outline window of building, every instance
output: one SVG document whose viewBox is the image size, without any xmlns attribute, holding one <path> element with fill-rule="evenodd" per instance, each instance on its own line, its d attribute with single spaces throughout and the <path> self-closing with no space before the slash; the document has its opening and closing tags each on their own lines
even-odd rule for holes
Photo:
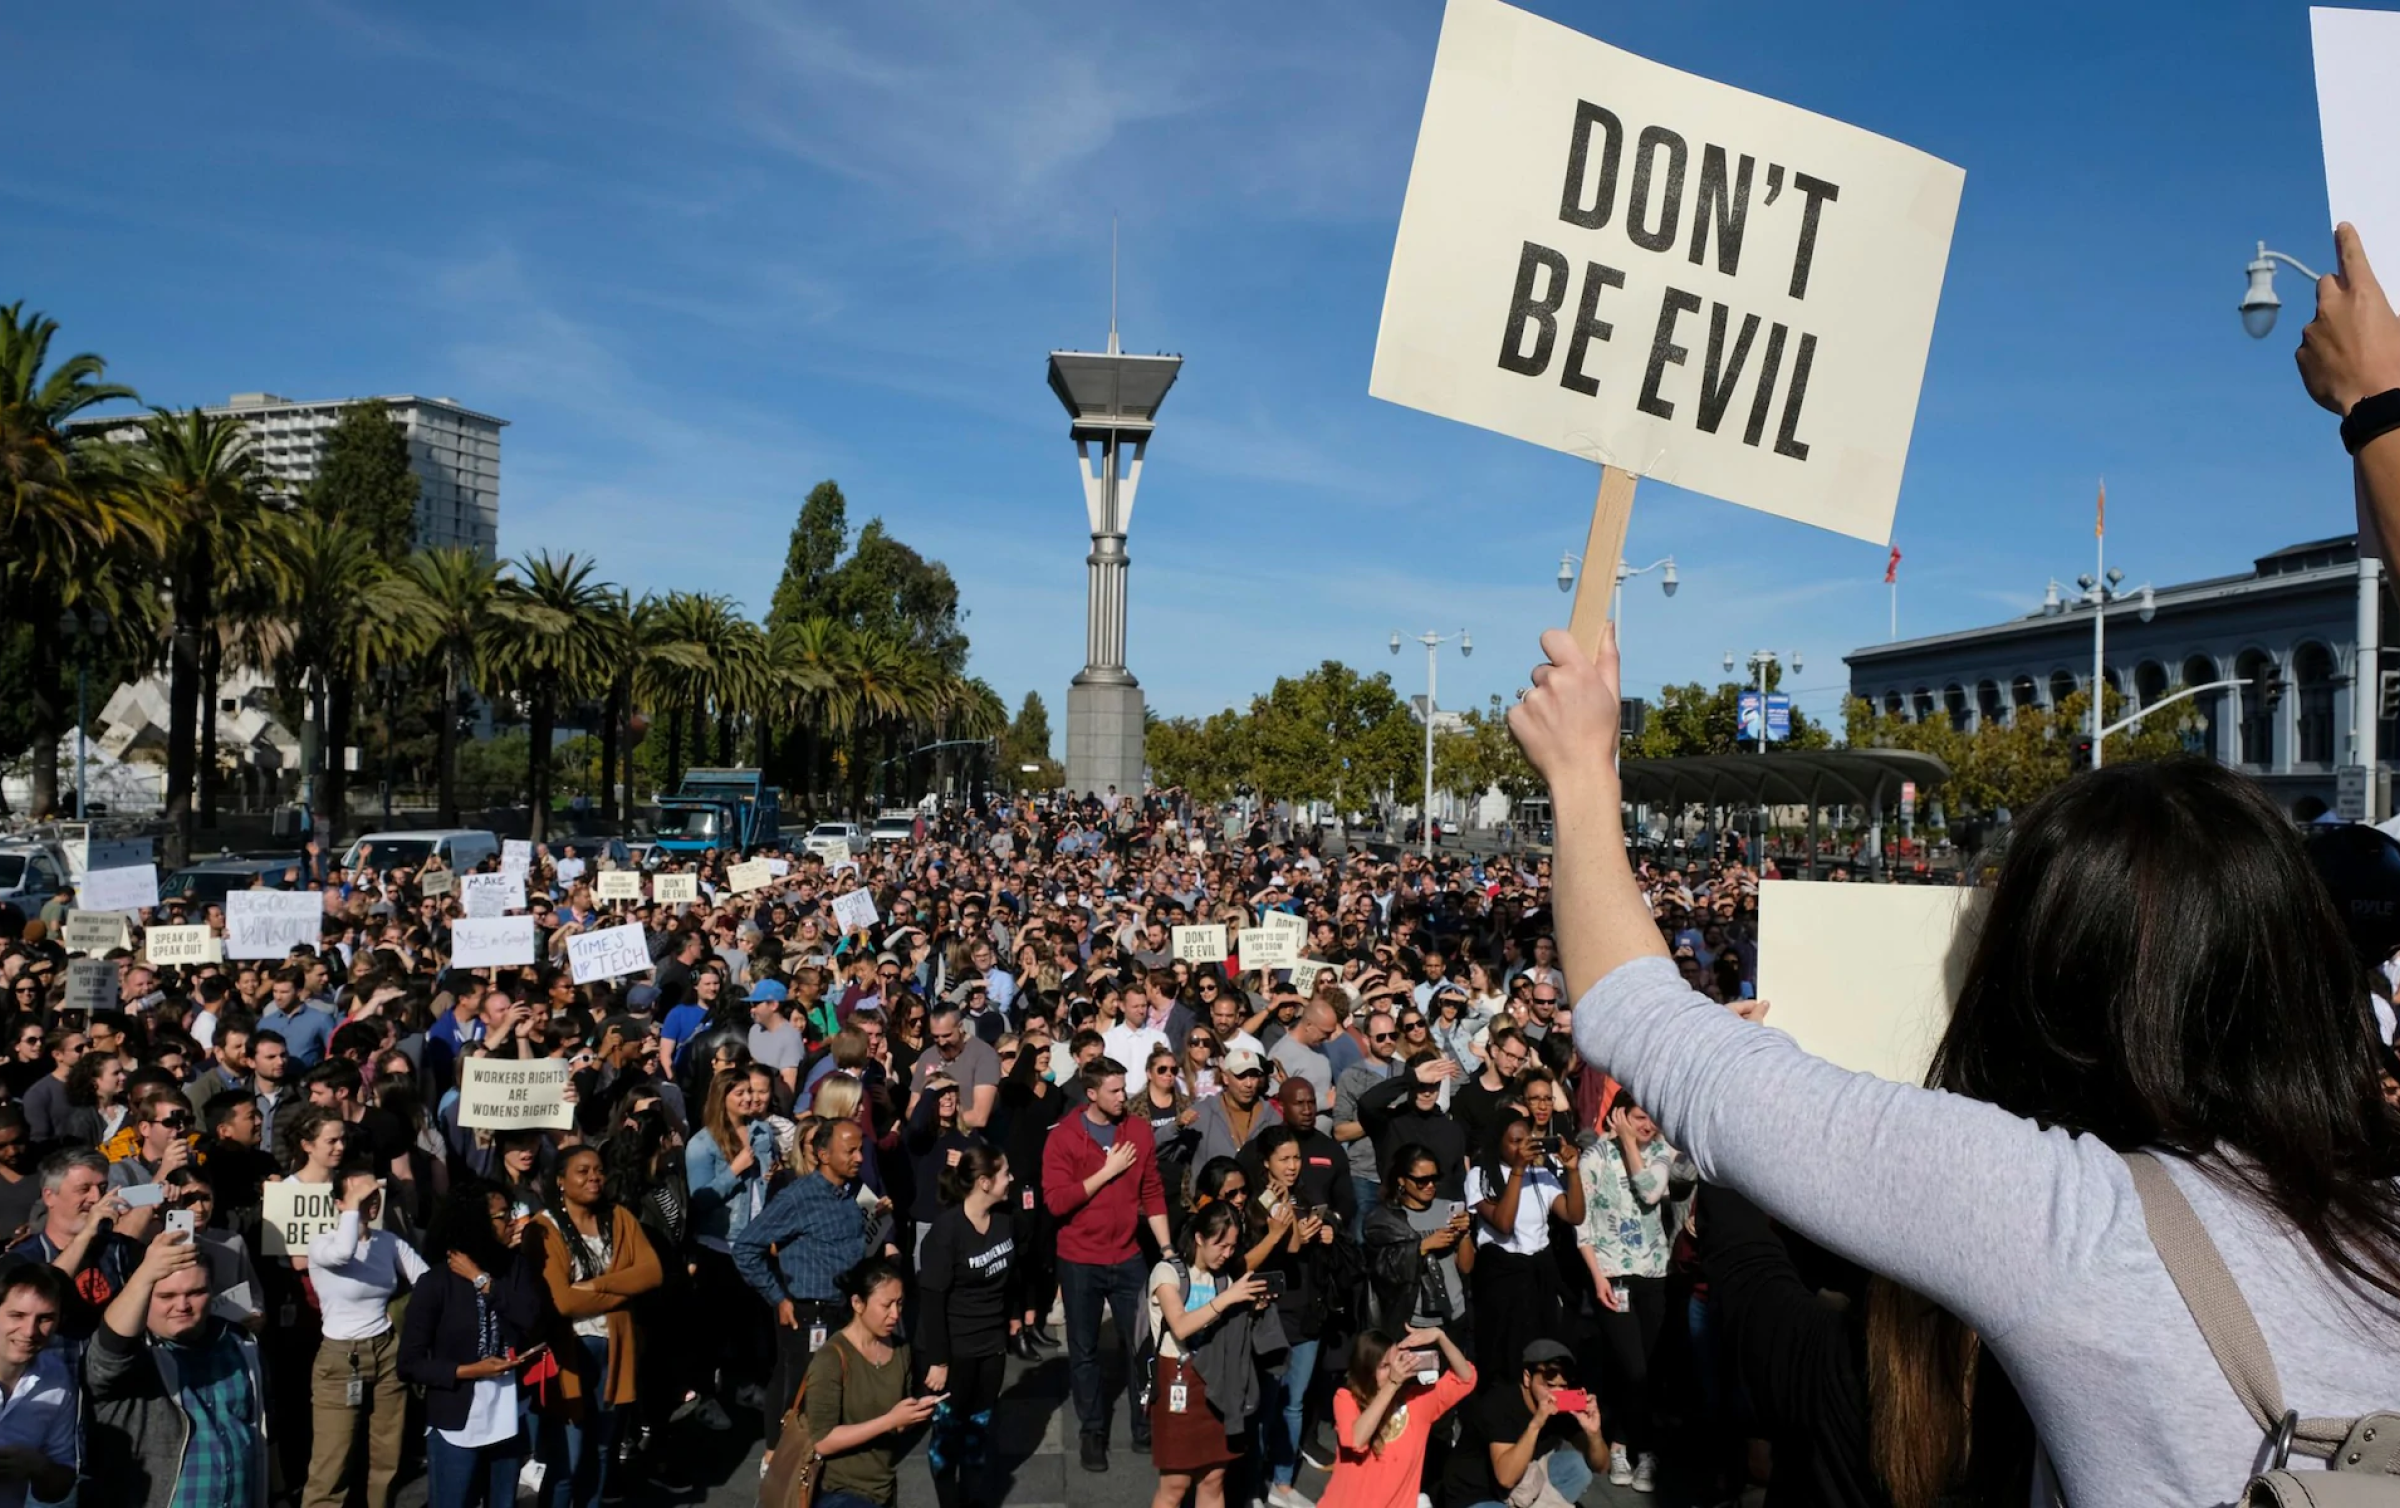
<svg viewBox="0 0 2400 1508">
<path fill-rule="evenodd" d="M 1969 729 L 1971 721 L 1971 707 L 1968 694 L 1963 686 L 1953 683 L 1944 690 L 1944 704 L 1954 729 L 1963 733 Z"/>
<path fill-rule="evenodd" d="M 2302 762 L 2331 767 L 2335 759 L 2335 680 L 2337 669 L 2333 654 L 2323 644 L 2311 641 L 2300 645 L 2293 655 L 2293 677 L 2297 702 L 2297 758 Z"/>
<path fill-rule="evenodd" d="M 2021 709 L 2039 706 L 2039 687 L 2030 676 L 2020 675 L 2015 677 L 2011 685 L 2011 699 L 2014 708 Z"/>
<path fill-rule="evenodd" d="M 2075 693 L 2077 686 L 2076 679 L 2072 672 L 2064 670 L 2055 670 L 2049 678 L 2049 702 L 2053 709 L 2059 707 Z"/>
<path fill-rule="evenodd" d="M 2244 683 L 2238 690 L 2240 701 L 2239 726 L 2239 760 L 2243 765 L 2262 768 L 2272 765 L 2274 756 L 2273 715 L 2268 706 L 2264 686 L 2278 674 L 2273 659 L 2262 651 L 2254 649 L 2243 652 L 2236 661 L 2235 673 Z"/>
<path fill-rule="evenodd" d="M 2144 661 L 2136 668 L 2134 676 L 2135 693 L 2139 705 L 2145 708 L 2156 704 L 2168 691 L 2169 677 L 2166 668 L 2156 661 Z"/>
<path fill-rule="evenodd" d="M 2003 699 L 2001 689 L 1995 681 L 1985 679 L 1977 686 L 1977 700 L 1979 714 L 1984 723 L 2003 726 L 2007 721 L 2007 707 Z"/>
<path fill-rule="evenodd" d="M 1913 720 L 1921 722 L 1931 719 L 1935 713 L 1935 698 L 1928 688 L 1920 687 L 1913 693 L 1914 715 Z"/>
</svg>

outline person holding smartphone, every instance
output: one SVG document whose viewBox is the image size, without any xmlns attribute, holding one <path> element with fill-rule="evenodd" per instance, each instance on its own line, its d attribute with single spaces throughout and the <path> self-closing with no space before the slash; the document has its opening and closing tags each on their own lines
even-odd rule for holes
<svg viewBox="0 0 2400 1508">
<path fill-rule="evenodd" d="M 402 1324 L 398 1356 L 400 1378 L 425 1390 L 427 1508 L 503 1508 L 513 1502 L 524 1450 L 518 1403 L 518 1379 L 547 1350 L 540 1337 L 550 1318 L 549 1294 L 538 1263 L 524 1255 L 525 1222 L 514 1215 L 509 1195 L 494 1183 L 471 1179 L 454 1188 L 437 1211 L 424 1243 L 429 1271 L 414 1285 Z"/>
<path fill-rule="evenodd" d="M 1355 1337 L 1345 1383 L 1334 1395 L 1337 1455 L 1324 1500 L 1344 1508 L 1411 1508 L 1419 1495 L 1429 1445 L 1436 1423 L 1472 1393 L 1478 1375 L 1452 1339 L 1439 1328 L 1411 1328 L 1396 1342 L 1384 1331 L 1369 1328 Z M 1425 1380 L 1438 1358 L 1439 1376 Z"/>
<path fill-rule="evenodd" d="M 1517 1355 L 1538 1338 L 1557 1336 L 1564 1329 L 1564 1314 L 1550 1242 L 1552 1217 L 1577 1225 L 1585 1218 L 1584 1190 L 1579 1171 L 1580 1147 L 1563 1143 L 1554 1162 L 1524 1114 L 1513 1113 L 1501 1123 L 1484 1156 L 1468 1171 L 1464 1197 L 1473 1216 L 1476 1247 L 1472 1277 L 1475 1355 L 1487 1358 Z"/>
<path fill-rule="evenodd" d="M 1603 1116 L 1607 1131 L 1586 1154 L 1578 1167 L 1587 1209 L 1575 1236 L 1600 1307 L 1598 1334 L 1603 1350 L 1614 1439 L 1609 1470 L 1612 1484 L 1650 1492 L 1656 1468 L 1649 1379 L 1650 1360 L 1658 1345 L 1666 1313 L 1666 1277 L 1673 1235 L 1668 1219 L 1670 1186 L 1680 1167 L 1679 1157 L 1650 1118 L 1621 1088 Z"/>
<path fill-rule="evenodd" d="M 1524 1347 L 1518 1384 L 1488 1387 L 1465 1409 L 1460 1441 L 1445 1465 L 1438 1508 L 1499 1508 L 1512 1501 L 1532 1501 L 1528 1478 L 1535 1475 L 1569 1504 L 1577 1503 L 1609 1455 L 1596 1399 L 1571 1384 L 1572 1352 L 1561 1341 L 1542 1337 Z"/>
<path fill-rule="evenodd" d="M 339 1175 L 338 1222 L 308 1243 L 309 1278 L 322 1310 L 322 1338 L 310 1376 L 313 1439 L 304 1502 L 310 1508 L 340 1508 L 363 1478 L 368 1504 L 388 1504 L 401 1460 L 407 1397 L 398 1369 L 399 1346 L 389 1308 L 403 1283 L 414 1284 L 429 1270 L 422 1256 L 392 1233 L 375 1228 L 382 1212 L 383 1192 L 374 1172 L 352 1169 Z"/>
</svg>

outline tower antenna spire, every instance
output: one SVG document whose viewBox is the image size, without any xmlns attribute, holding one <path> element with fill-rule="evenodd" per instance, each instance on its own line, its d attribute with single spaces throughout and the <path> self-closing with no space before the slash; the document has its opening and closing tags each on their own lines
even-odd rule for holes
<svg viewBox="0 0 2400 1508">
<path fill-rule="evenodd" d="M 1118 288 L 1118 218 L 1112 211 L 1111 242 L 1111 272 L 1109 354 L 1120 354 L 1120 349 L 1117 324 Z"/>
</svg>

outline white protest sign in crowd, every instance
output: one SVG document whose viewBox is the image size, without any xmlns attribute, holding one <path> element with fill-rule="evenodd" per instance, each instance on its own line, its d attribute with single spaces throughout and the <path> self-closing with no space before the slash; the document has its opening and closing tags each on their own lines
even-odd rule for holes
<svg viewBox="0 0 2400 1508">
<path fill-rule="evenodd" d="M 773 874 L 766 860 L 759 859 L 730 865 L 724 870 L 728 887 L 734 894 L 744 894 L 763 888 L 772 882 Z"/>
<path fill-rule="evenodd" d="M 612 870 L 602 872 L 596 879 L 596 896 L 603 901 L 626 900 L 640 900 L 642 893 L 642 882 L 639 874 L 629 870 Z"/>
<path fill-rule="evenodd" d="M 146 864 L 106 869 L 86 869 L 77 884 L 77 904 L 80 909 L 98 912 L 134 912 L 158 906 L 157 871 L 153 865 Z"/>
<path fill-rule="evenodd" d="M 224 954 L 221 942 L 207 925 L 159 925 L 146 928 L 144 940 L 146 962 L 154 966 L 176 966 L 222 962 Z"/>
<path fill-rule="evenodd" d="M 459 969 L 529 965 L 535 961 L 535 922 L 531 915 L 508 915 L 484 918 L 462 917 L 453 924 L 451 963 Z"/>
<path fill-rule="evenodd" d="M 1261 927 L 1256 929 L 1243 929 L 1238 936 L 1240 963 L 1245 970 L 1290 968 L 1299 962 L 1299 945 L 1293 933 L 1286 929 Z"/>
<path fill-rule="evenodd" d="M 466 1059 L 461 1066 L 458 1124 L 465 1128 L 503 1130 L 528 1128 L 565 1130 L 573 1128 L 573 1110 L 564 1097 L 570 1068 L 564 1059 L 506 1059 L 485 1057 Z"/>
<path fill-rule="evenodd" d="M 1741 504 L 1882 543 L 1890 532 L 1964 174 L 1917 150 L 1814 114 L 1646 60 L 1496 0 L 1449 0 L 1386 289 L 1371 394 Z"/>
<path fill-rule="evenodd" d="M 2333 223 L 2351 222 L 2387 288 L 2400 286 L 2393 268 L 2400 265 L 2400 157 L 2390 149 L 2396 122 L 2393 89 L 2395 63 L 2400 63 L 2400 11 L 2313 7 L 2309 10 L 2326 188 Z"/>
<path fill-rule="evenodd" d="M 644 930 L 639 924 L 629 923 L 576 935 L 569 939 L 568 948 L 573 982 L 579 985 L 647 971 L 652 965 Z"/>
<path fill-rule="evenodd" d="M 499 873 L 476 873 L 461 877 L 462 903 L 469 918 L 495 918 L 526 909 L 526 895 L 523 876 L 503 871 Z"/>
<path fill-rule="evenodd" d="M 1177 926 L 1172 929 L 1172 952 L 1177 960 L 1194 963 L 1222 962 L 1227 955 L 1225 927 L 1217 924 Z"/>
<path fill-rule="evenodd" d="M 302 1183 L 288 1178 L 262 1186 L 261 1234 L 263 1254 L 273 1257 L 304 1256 L 309 1242 L 340 1224 L 339 1183 L 320 1184 Z"/>
<path fill-rule="evenodd" d="M 75 911 L 66 915 L 60 939 L 69 951 L 75 953 L 100 954 L 126 945 L 129 939 L 129 920 L 123 913 L 103 911 Z"/>
<path fill-rule="evenodd" d="M 444 869 L 427 869 L 418 876 L 418 883 L 421 894 L 427 897 L 442 897 L 452 893 L 456 878 L 452 872 Z"/>
<path fill-rule="evenodd" d="M 857 889 L 842 894 L 834 898 L 833 911 L 837 923 L 844 932 L 860 931 L 873 927 L 880 917 L 872 893 L 864 889 Z"/>
<path fill-rule="evenodd" d="M 533 845 L 529 840 L 515 839 L 503 839 L 501 846 L 501 870 L 522 876 L 530 870 L 533 857 Z"/>
<path fill-rule="evenodd" d="M 66 994 L 62 1003 L 65 1008 L 103 1011 L 116 1009 L 120 1002 L 120 973 L 115 962 L 96 958 L 74 958 L 69 961 L 65 980 Z"/>
<path fill-rule="evenodd" d="M 296 946 L 320 943 L 324 914 L 321 892 L 256 889 L 229 892 L 226 898 L 225 955 L 230 959 L 285 959 Z"/>
<path fill-rule="evenodd" d="M 660 905 L 676 904 L 690 904 L 698 902 L 698 884 L 696 876 L 688 873 L 660 873 L 651 877 L 652 898 Z"/>
</svg>

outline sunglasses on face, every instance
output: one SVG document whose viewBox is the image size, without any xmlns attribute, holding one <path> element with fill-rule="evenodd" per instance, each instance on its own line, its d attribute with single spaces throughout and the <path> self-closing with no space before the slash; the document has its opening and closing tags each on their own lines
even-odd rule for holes
<svg viewBox="0 0 2400 1508">
<path fill-rule="evenodd" d="M 1405 1173 L 1399 1176 L 1401 1182 L 1413 1185 L 1429 1185 L 1438 1181 L 1438 1175 L 1434 1173 L 1419 1174 L 1413 1173 Z"/>
</svg>

